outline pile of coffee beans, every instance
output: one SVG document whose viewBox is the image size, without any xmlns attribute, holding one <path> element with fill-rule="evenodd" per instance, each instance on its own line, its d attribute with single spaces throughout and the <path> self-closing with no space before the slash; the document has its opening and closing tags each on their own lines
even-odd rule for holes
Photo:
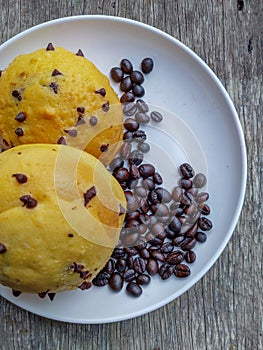
<svg viewBox="0 0 263 350">
<path fill-rule="evenodd" d="M 206 217 L 210 214 L 210 207 L 206 202 L 209 198 L 209 194 L 201 189 L 207 184 L 206 176 L 201 173 L 196 173 L 190 164 L 186 163 L 179 165 L 180 181 L 170 190 L 164 188 L 162 177 L 153 164 L 144 162 L 144 153 L 149 152 L 150 146 L 146 143 L 147 137 L 146 132 L 140 129 L 140 124 L 148 124 L 150 120 L 160 122 L 164 117 L 158 112 L 154 111 L 158 117 L 154 120 L 149 107 L 145 101 L 140 99 L 136 101 L 123 104 L 123 110 L 125 119 L 124 123 L 125 129 L 122 146 L 118 154 L 109 166 L 109 170 L 118 181 L 123 189 L 126 197 L 127 209 L 124 223 L 119 242 L 106 266 L 92 281 L 93 285 L 100 287 L 108 285 L 115 293 L 125 288 L 128 294 L 139 298 L 143 291 L 143 287 L 149 284 L 153 276 L 157 275 L 163 280 L 173 277 L 182 278 L 188 277 L 191 272 L 189 265 L 195 262 L 196 255 L 193 249 L 198 242 L 203 243 L 207 238 L 207 232 L 212 229 L 212 221 Z"/>
<path fill-rule="evenodd" d="M 152 58 L 146 57 L 141 62 L 141 71 L 137 70 L 134 70 L 133 65 L 130 60 L 126 58 L 122 59 L 118 67 L 113 67 L 110 72 L 110 76 L 115 82 L 119 84 L 120 89 L 123 93 L 120 99 L 121 103 L 131 102 L 135 101 L 136 97 L 143 97 L 145 93 L 145 89 L 142 85 L 145 79 L 144 74 L 149 74 L 153 69 L 154 63 Z"/>
</svg>

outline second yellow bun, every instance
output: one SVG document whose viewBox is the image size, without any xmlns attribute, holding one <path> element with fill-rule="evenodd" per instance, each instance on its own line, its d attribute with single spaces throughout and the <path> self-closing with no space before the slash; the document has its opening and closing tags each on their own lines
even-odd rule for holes
<svg viewBox="0 0 263 350">
<path fill-rule="evenodd" d="M 1 181 L 0 186 L 0 283 L 17 291 L 35 293 L 63 291 L 80 287 L 85 290 L 89 283 L 104 266 L 110 257 L 115 246 L 118 242 L 120 232 L 124 219 L 125 197 L 122 189 L 116 180 L 95 157 L 85 152 L 69 146 L 42 144 L 17 146 L 0 154 Z"/>
<path fill-rule="evenodd" d="M 63 48 L 49 46 L 49 49 L 40 49 L 34 52 L 18 56 L 2 73 L 0 77 L 0 135 L 2 139 L 2 149 L 10 148 L 14 145 L 33 143 L 65 143 L 83 149 L 101 160 L 105 164 L 109 163 L 118 150 L 123 133 L 122 107 L 116 94 L 110 85 L 108 78 L 99 71 L 94 64 L 84 57 L 73 53 Z"/>
</svg>

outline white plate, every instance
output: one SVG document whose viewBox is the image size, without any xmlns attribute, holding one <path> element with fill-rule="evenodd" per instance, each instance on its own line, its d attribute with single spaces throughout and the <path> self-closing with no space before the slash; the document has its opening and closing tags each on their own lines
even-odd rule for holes
<svg viewBox="0 0 263 350">
<path fill-rule="evenodd" d="M 107 76 L 112 66 L 117 66 L 122 58 L 128 57 L 138 69 L 142 58 L 149 56 L 154 59 L 155 69 L 145 80 L 146 95 L 145 99 L 150 103 L 157 105 L 175 114 L 188 125 L 199 142 L 207 163 L 209 180 L 210 204 L 212 208 L 211 218 L 215 228 L 209 233 L 206 243 L 196 246 L 197 260 L 191 267 L 191 276 L 185 279 L 171 278 L 164 282 L 157 277 L 153 279 L 151 284 L 144 288 L 144 292 L 140 298 L 129 298 L 124 291 L 116 294 L 106 288 L 93 288 L 84 292 L 78 290 L 58 294 L 52 303 L 47 297 L 43 301 L 36 296 L 24 294 L 17 298 L 13 297 L 9 289 L 0 286 L 1 295 L 13 303 L 36 314 L 52 319 L 77 323 L 104 323 L 132 318 L 154 310 L 175 299 L 187 290 L 203 276 L 214 263 L 222 252 L 230 238 L 237 222 L 243 203 L 246 180 L 246 151 L 242 131 L 236 111 L 227 93 L 215 75 L 201 59 L 176 39 L 150 26 L 123 18 L 99 16 L 79 16 L 59 19 L 36 26 L 12 38 L 0 47 L 1 70 L 16 56 L 46 46 L 50 41 L 56 46 L 62 46 L 75 52 L 81 47 L 87 57 L 92 60 Z M 175 154 L 169 153 L 176 165 L 188 158 L 186 153 L 177 150 Z M 164 133 L 155 137 L 154 131 L 150 130 L 157 145 L 165 141 Z M 178 140 L 173 140 L 163 148 L 175 147 Z M 176 129 L 177 117 L 174 117 L 174 124 L 172 129 Z M 167 118 L 167 123 L 172 123 L 171 118 Z"/>
</svg>

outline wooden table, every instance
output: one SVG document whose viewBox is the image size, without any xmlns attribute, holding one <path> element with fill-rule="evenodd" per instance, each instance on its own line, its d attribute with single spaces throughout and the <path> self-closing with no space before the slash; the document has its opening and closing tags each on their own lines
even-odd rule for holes
<svg viewBox="0 0 263 350">
<path fill-rule="evenodd" d="M 99 14 L 121 16 L 141 21 L 155 26 L 179 39 L 197 53 L 215 72 L 229 93 L 237 110 L 244 130 L 248 152 L 248 176 L 247 193 L 241 217 L 231 240 L 224 252 L 210 271 L 192 288 L 176 300 L 156 311 L 138 318 L 117 323 L 100 325 L 79 325 L 62 323 L 36 316 L 13 305 L 0 297 L 0 349 L 53 349 L 99 349 L 157 350 L 164 349 L 201 350 L 205 349 L 242 350 L 263 349 L 262 309 L 262 240 L 263 228 L 262 224 L 263 210 L 262 183 L 263 179 L 262 144 L 262 117 L 263 113 L 262 102 L 262 44 L 263 1 L 257 0 L 223 0 L 219 1 L 203 0 L 196 1 L 176 0 L 102 0 L 77 1 L 0 0 L 0 42 L 2 43 L 16 34 L 36 24 L 60 17 L 84 14 Z"/>
</svg>

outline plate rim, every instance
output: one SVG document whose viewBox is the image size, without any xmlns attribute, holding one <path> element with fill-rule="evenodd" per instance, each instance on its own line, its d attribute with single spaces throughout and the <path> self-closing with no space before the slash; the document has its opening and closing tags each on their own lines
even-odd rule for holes
<svg viewBox="0 0 263 350">
<path fill-rule="evenodd" d="M 179 292 L 175 293 L 155 304 L 136 312 L 123 316 L 112 317 L 89 320 L 85 319 L 76 319 L 72 318 L 63 319 L 54 315 L 45 314 L 45 312 L 37 313 L 33 308 L 20 306 L 15 302 L 11 296 L 4 296 L 1 291 L 4 287 L 0 285 L 0 296 L 6 299 L 10 302 L 23 309 L 40 316 L 62 322 L 80 324 L 103 324 L 122 321 L 130 319 L 144 315 L 154 311 L 166 305 L 175 300 L 195 285 L 212 267 L 221 255 L 232 236 L 239 219 L 243 206 L 246 192 L 247 176 L 247 152 L 245 138 L 240 120 L 234 104 L 224 86 L 220 80 L 213 71 L 200 56 L 199 56 L 191 49 L 176 38 L 169 34 L 153 26 L 136 20 L 118 16 L 106 15 L 75 15 L 71 16 L 62 17 L 43 22 L 29 28 L 15 35 L 0 45 L 0 51 L 9 45 L 14 43 L 32 32 L 40 30 L 51 25 L 55 25 L 61 22 L 65 23 L 75 21 L 87 21 L 94 20 L 116 22 L 127 24 L 146 30 L 163 37 L 182 49 L 186 54 L 191 56 L 206 72 L 215 84 L 218 90 L 222 94 L 232 116 L 235 125 L 240 147 L 240 152 L 242 164 L 242 174 L 239 191 L 238 201 L 234 215 L 232 219 L 231 224 L 214 256 L 210 260 L 205 268 L 196 274 Z"/>
</svg>

